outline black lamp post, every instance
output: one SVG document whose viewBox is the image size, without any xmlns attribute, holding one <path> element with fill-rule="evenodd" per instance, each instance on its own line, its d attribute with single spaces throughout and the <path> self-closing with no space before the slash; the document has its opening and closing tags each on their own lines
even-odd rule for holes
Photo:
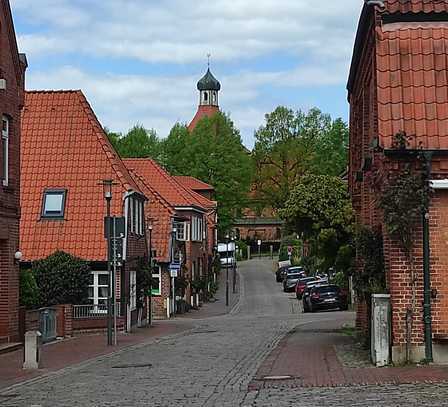
<svg viewBox="0 0 448 407">
<path fill-rule="evenodd" d="M 174 263 L 175 251 L 175 246 L 177 230 L 178 229 L 174 228 L 172 230 L 172 249 L 171 262 Z M 176 310 L 175 293 L 175 279 L 173 273 L 171 277 L 172 285 L 172 293 L 173 313 L 173 317 L 174 315 Z M 172 271 L 169 272 L 172 273 Z"/>
<path fill-rule="evenodd" d="M 226 306 L 229 306 L 229 262 L 229 235 L 226 235 Z"/>
<path fill-rule="evenodd" d="M 111 257 L 110 259 L 111 251 L 111 210 L 112 190 L 113 180 L 103 180 L 102 184 L 103 186 L 103 195 L 106 202 L 106 210 L 107 254 L 107 269 L 109 278 L 109 282 L 107 304 L 107 345 L 112 347 L 113 343 L 112 336 L 113 312 L 112 309 L 113 299 L 115 295 L 114 283 L 114 279 L 112 275 L 111 268 Z"/>
<path fill-rule="evenodd" d="M 233 294 L 237 293 L 236 292 L 236 249 L 235 238 L 233 237 L 231 238 L 233 245 L 233 256 L 232 260 L 233 272 L 233 283 L 232 281 L 233 287 Z"/>
<path fill-rule="evenodd" d="M 149 261 L 150 273 L 151 273 L 150 277 L 150 281 L 151 281 L 149 293 L 148 318 L 148 323 L 150 327 L 152 324 L 152 288 L 153 290 L 152 281 L 153 269 L 152 248 L 152 225 L 148 225 L 147 230 L 148 230 L 149 238 Z"/>
</svg>

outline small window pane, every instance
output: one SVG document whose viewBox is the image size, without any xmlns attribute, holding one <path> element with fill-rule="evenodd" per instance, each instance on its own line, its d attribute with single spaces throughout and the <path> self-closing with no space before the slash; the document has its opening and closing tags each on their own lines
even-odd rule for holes
<svg viewBox="0 0 448 407">
<path fill-rule="evenodd" d="M 64 209 L 65 193 L 64 191 L 46 191 L 44 197 L 44 201 L 43 216 L 54 217 L 63 217 L 64 213 Z"/>
<path fill-rule="evenodd" d="M 106 274 L 99 274 L 98 277 L 98 285 L 106 285 L 106 287 L 109 283 L 109 276 Z"/>
<path fill-rule="evenodd" d="M 45 211 L 48 212 L 61 212 L 62 210 L 63 198 L 63 193 L 55 195 L 57 194 L 46 195 L 45 206 Z"/>
<path fill-rule="evenodd" d="M 101 298 L 101 297 L 104 298 L 108 296 L 108 287 L 99 287 L 98 290 L 98 297 Z"/>
<path fill-rule="evenodd" d="M 89 287 L 88 292 L 88 294 L 89 298 L 93 298 L 94 296 L 94 287 Z"/>
</svg>

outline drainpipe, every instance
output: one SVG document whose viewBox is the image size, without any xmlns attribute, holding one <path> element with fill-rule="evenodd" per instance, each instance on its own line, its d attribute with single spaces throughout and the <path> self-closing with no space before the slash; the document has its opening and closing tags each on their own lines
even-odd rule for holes
<svg viewBox="0 0 448 407">
<path fill-rule="evenodd" d="M 425 358 L 427 362 L 433 362 L 432 335 L 431 297 L 430 259 L 430 229 L 429 222 L 430 218 L 429 211 L 429 197 L 428 195 L 422 215 L 423 225 L 423 261 L 424 283 L 424 302 L 423 306 L 424 326 L 425 348 Z M 424 152 L 425 166 L 426 170 L 425 181 L 426 186 L 429 187 L 431 172 L 431 165 L 433 153 L 431 152 Z"/>
</svg>

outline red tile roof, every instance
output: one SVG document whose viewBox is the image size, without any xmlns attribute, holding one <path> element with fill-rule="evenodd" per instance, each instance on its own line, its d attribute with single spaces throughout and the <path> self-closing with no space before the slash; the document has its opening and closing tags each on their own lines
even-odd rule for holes
<svg viewBox="0 0 448 407">
<path fill-rule="evenodd" d="M 168 262 L 170 258 L 169 251 L 170 234 L 172 229 L 172 219 L 176 213 L 176 208 L 181 207 L 194 207 L 205 212 L 214 207 L 214 202 L 208 200 L 195 192 L 184 187 L 153 160 L 144 158 L 145 159 L 124 159 L 125 164 L 136 181 L 145 194 L 149 199 L 147 214 L 147 222 L 153 226 L 152 233 L 152 245 L 156 251 L 156 259 L 160 262 Z"/>
<path fill-rule="evenodd" d="M 206 207 L 202 206 L 203 202 L 197 195 L 185 188 L 152 159 L 145 158 L 141 159 L 123 159 L 128 169 L 139 175 L 146 180 L 159 195 L 174 208 L 177 207 L 196 207 L 200 210 L 205 211 Z"/>
<path fill-rule="evenodd" d="M 404 130 L 408 136 L 414 136 L 411 148 L 441 149 L 448 149 L 448 84 L 446 51 L 448 47 L 448 26 L 441 27 L 436 23 L 423 27 L 415 27 L 414 23 L 402 23 L 384 27 L 386 31 L 378 31 L 377 60 L 377 78 L 379 135 L 382 146 L 388 148 L 392 145 L 392 136 Z"/>
<path fill-rule="evenodd" d="M 27 92 L 22 118 L 21 163 L 21 198 L 22 214 L 20 230 L 20 247 L 25 260 L 33 260 L 45 257 L 57 250 L 63 250 L 85 259 L 102 261 L 106 260 L 106 242 L 103 236 L 103 219 L 105 215 L 105 205 L 102 186 L 98 184 L 105 179 L 112 179 L 117 184 L 113 186 L 112 214 L 122 215 L 122 200 L 124 192 L 132 190 L 140 192 L 139 188 L 109 142 L 104 131 L 87 101 L 81 91 L 42 91 L 38 92 Z M 40 219 L 44 191 L 50 188 L 62 188 L 67 190 L 65 221 L 48 220 Z"/>
<path fill-rule="evenodd" d="M 202 118 L 206 117 L 210 117 L 212 116 L 220 110 L 217 106 L 206 106 L 200 105 L 202 106 L 199 106 L 197 111 L 192 121 L 191 122 L 188 126 L 188 130 L 191 131 L 195 128 L 197 124 Z"/>
<path fill-rule="evenodd" d="M 190 189 L 194 191 L 214 191 L 214 187 L 194 177 L 188 176 L 174 176 L 175 180 L 185 187 Z"/>
<path fill-rule="evenodd" d="M 384 1 L 386 9 L 389 13 L 419 13 L 442 12 L 448 10 L 448 2 L 445 0 L 386 0 Z"/>
</svg>

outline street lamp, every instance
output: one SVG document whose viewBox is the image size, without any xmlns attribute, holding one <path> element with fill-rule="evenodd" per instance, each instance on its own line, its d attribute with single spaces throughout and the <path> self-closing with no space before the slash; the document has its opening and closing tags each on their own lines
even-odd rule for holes
<svg viewBox="0 0 448 407">
<path fill-rule="evenodd" d="M 109 282 L 107 304 L 107 346 L 113 346 L 112 335 L 112 325 L 113 315 L 112 308 L 113 300 L 115 296 L 114 281 L 111 270 L 111 257 L 110 259 L 111 251 L 111 211 L 112 189 L 113 181 L 109 179 L 102 181 L 103 189 L 103 195 L 106 202 L 106 211 L 107 253 L 107 269 L 109 278 Z"/>
<path fill-rule="evenodd" d="M 229 306 L 229 275 L 228 271 L 229 267 L 229 235 L 226 235 L 226 306 Z"/>
<path fill-rule="evenodd" d="M 149 236 L 149 258 L 150 276 L 150 280 L 151 282 L 149 292 L 148 318 L 147 316 L 147 318 L 149 326 L 153 325 L 152 324 L 152 288 L 153 290 L 152 281 L 153 272 L 152 251 L 152 225 L 148 225 L 147 229 Z"/>
<path fill-rule="evenodd" d="M 233 256 L 232 260 L 233 272 L 233 294 L 237 293 L 236 292 L 236 249 L 235 238 L 232 236 L 231 240 L 233 244 Z"/>
<path fill-rule="evenodd" d="M 175 307 L 176 303 L 175 298 L 175 280 L 174 273 L 170 270 L 172 281 L 172 293 L 173 313 L 173 317 L 175 313 Z M 178 229 L 174 228 L 172 230 L 172 251 L 171 262 L 174 263 L 175 247 L 175 245 L 177 230 Z"/>
</svg>

